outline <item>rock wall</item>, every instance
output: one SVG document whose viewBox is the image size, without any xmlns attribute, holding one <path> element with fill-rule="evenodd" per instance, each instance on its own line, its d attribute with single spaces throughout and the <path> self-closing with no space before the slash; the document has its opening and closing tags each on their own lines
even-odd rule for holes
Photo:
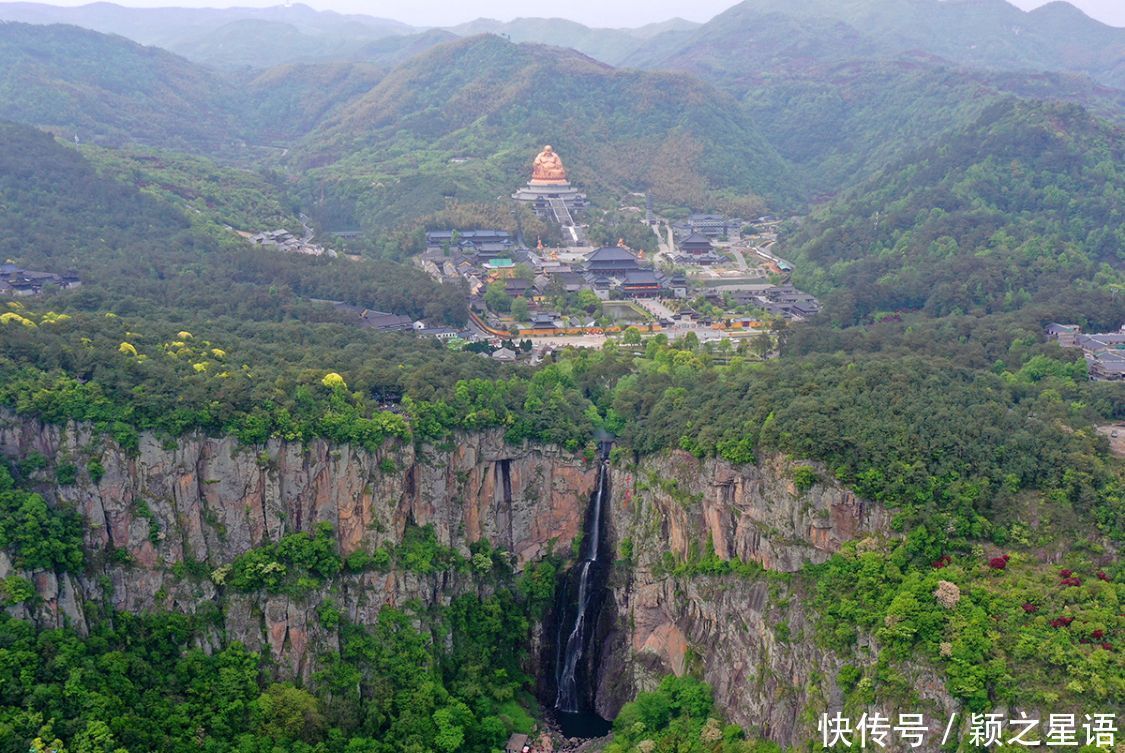
<svg viewBox="0 0 1125 753">
<path fill-rule="evenodd" d="M 241 447 L 234 439 L 188 435 L 168 444 L 152 434 L 142 434 L 137 452 L 130 453 L 86 425 L 48 425 L 0 413 L 0 454 L 16 459 L 37 453 L 48 460 L 37 484 L 50 503 L 71 505 L 84 517 L 89 572 L 78 578 L 45 572 L 31 574 L 42 600 L 32 617 L 42 626 L 70 625 L 86 630 L 82 602 L 107 598 L 115 609 L 133 611 L 162 607 L 192 613 L 216 601 L 218 587 L 207 578 L 185 577 L 185 565 L 201 563 L 206 572 L 227 564 L 245 551 L 325 521 L 333 525 L 342 555 L 399 542 L 408 523 L 433 526 L 439 541 L 468 555 L 470 543 L 483 539 L 514 554 L 517 569 L 555 547 L 565 553 L 581 529 L 583 508 L 596 480 L 596 466 L 555 448 L 507 445 L 498 431 L 461 436 L 447 448 L 414 448 L 413 444 L 389 443 L 375 452 L 316 440 L 305 445 L 275 440 L 262 447 Z M 473 585 L 467 579 L 447 574 L 430 576 L 394 572 L 343 574 L 323 590 L 297 602 L 285 596 L 226 593 L 222 627 L 228 639 L 242 641 L 252 650 L 267 650 L 284 673 L 307 676 L 316 647 L 334 647 L 335 636 L 320 627 L 315 608 L 328 595 L 357 623 L 373 624 L 381 607 L 418 599 L 426 603 L 447 602 Z M 65 464 L 78 467 L 77 483 L 63 487 L 54 483 L 56 469 Z M 12 571 L 7 557 L 0 559 L 0 578 Z M 92 460 L 101 465 L 101 477 L 92 477 L 88 467 Z"/>
<path fill-rule="evenodd" d="M 678 451 L 615 469 L 612 533 L 619 551 L 631 553 L 629 567 L 617 567 L 602 624 L 597 700 L 599 713 L 611 719 L 638 690 L 652 689 L 666 673 L 698 672 L 713 686 L 717 702 L 734 722 L 787 746 L 816 737 L 816 715 L 822 710 L 841 708 L 842 696 L 834 680 L 845 662 L 860 664 L 872 661 L 876 651 L 860 651 L 860 657 L 841 657 L 817 647 L 803 580 L 788 576 L 808 563 L 821 563 L 845 542 L 856 538 L 875 540 L 888 534 L 890 519 L 886 509 L 861 499 L 829 478 L 824 469 L 815 467 L 822 480 L 801 491 L 791 480 L 794 464 L 779 456 L 765 458 L 760 464 L 736 467 L 717 459 L 702 461 Z M 759 563 L 765 569 L 758 575 L 670 574 L 669 564 L 698 560 L 712 552 L 720 558 Z M 950 710 L 953 704 L 940 681 L 925 667 L 906 669 L 921 698 L 936 709 Z"/>
<path fill-rule="evenodd" d="M 316 607 L 328 597 L 355 623 L 373 624 L 381 607 L 408 602 L 445 603 L 475 587 L 468 576 L 394 571 L 343 574 L 306 597 L 220 592 L 208 577 L 189 577 L 222 566 L 252 548 L 329 521 L 344 555 L 400 542 L 407 524 L 432 525 L 440 542 L 468 554 L 470 543 L 483 539 L 512 553 L 518 570 L 553 548 L 569 553 L 596 481 L 596 465 L 552 447 L 508 446 L 498 431 L 464 435 L 445 448 L 389 443 L 375 452 L 317 441 L 304 444 L 276 441 L 250 449 L 230 439 L 190 435 L 168 443 L 146 433 L 132 454 L 83 425 L 54 426 L 0 412 L 0 453 L 14 459 L 38 453 L 49 461 L 37 478 L 50 503 L 73 505 L 84 518 L 89 570 L 80 577 L 30 572 L 42 599 L 32 615 L 22 605 L 10 609 L 43 625 L 85 628 L 84 603 L 108 600 L 116 609 L 137 611 L 160 607 L 188 612 L 219 611 L 205 649 L 233 639 L 272 658 L 280 675 L 310 677 L 318 651 L 338 648 L 336 634 L 321 626 Z M 843 663 L 871 662 L 876 650 L 843 659 L 817 647 L 803 579 L 788 576 L 808 562 L 822 562 L 846 541 L 887 536 L 890 515 L 827 478 L 799 490 L 792 480 L 794 464 L 780 456 L 737 467 L 717 459 L 702 461 L 679 451 L 613 466 L 609 538 L 619 556 L 596 632 L 597 710 L 609 719 L 639 690 L 650 689 L 668 672 L 698 671 L 714 687 L 718 704 L 735 722 L 788 746 L 815 736 L 815 713 L 841 704 L 835 679 Z M 669 565 L 711 556 L 761 564 L 761 573 L 736 575 L 670 574 Z M 915 668 L 908 679 L 937 711 L 953 708 L 941 682 L 925 668 Z M 65 464 L 78 468 L 77 483 L 59 487 L 54 470 Z M 537 655 L 545 655 L 543 626 L 536 626 Z M 0 552 L 0 578 L 12 571 L 11 561 Z M 89 461 L 101 464 L 101 477 L 91 477 Z M 129 564 L 121 564 L 118 549 L 128 553 Z"/>
</svg>

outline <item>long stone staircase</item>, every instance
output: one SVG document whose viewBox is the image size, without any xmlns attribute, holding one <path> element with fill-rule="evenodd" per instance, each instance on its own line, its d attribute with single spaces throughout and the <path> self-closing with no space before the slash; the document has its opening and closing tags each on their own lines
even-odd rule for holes
<svg viewBox="0 0 1125 753">
<path fill-rule="evenodd" d="M 571 236 L 575 245 L 580 245 L 585 242 L 585 236 L 582 228 L 576 225 L 570 212 L 564 201 L 560 198 L 548 198 L 547 201 L 553 213 L 556 220 Z"/>
</svg>

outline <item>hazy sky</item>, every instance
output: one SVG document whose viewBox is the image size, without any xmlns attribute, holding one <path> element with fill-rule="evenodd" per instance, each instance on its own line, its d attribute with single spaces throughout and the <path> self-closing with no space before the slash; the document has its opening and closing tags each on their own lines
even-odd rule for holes
<svg viewBox="0 0 1125 753">
<path fill-rule="evenodd" d="M 508 20 L 521 16 L 561 16 L 592 26 L 634 26 L 678 16 L 696 21 L 706 21 L 738 0 L 567 0 L 561 3 L 538 2 L 523 0 L 389 0 L 300 0 L 313 7 L 392 18 L 415 25 L 450 25 L 480 17 Z M 126 6 L 193 6 L 224 7 L 232 5 L 251 6 L 266 6 L 280 4 L 285 0 L 111 0 Z M 1125 26 L 1125 0 L 1068 0 L 1091 17 L 1116 26 Z M 1043 4 L 1048 0 L 1009 0 L 1019 7 L 1029 9 Z M 81 5 L 92 0 L 41 0 L 50 4 L 65 5 Z"/>
</svg>

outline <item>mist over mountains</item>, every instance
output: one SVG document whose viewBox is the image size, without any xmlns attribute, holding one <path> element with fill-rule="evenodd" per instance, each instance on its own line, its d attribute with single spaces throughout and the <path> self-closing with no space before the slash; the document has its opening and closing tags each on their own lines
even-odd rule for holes
<svg viewBox="0 0 1125 753">
<path fill-rule="evenodd" d="M 676 19 L 629 29 L 592 28 L 560 18 L 519 18 L 509 22 L 481 19 L 440 30 L 459 37 L 492 32 L 516 42 L 535 42 L 572 48 L 609 64 L 648 68 L 675 68 L 723 79 L 860 58 L 888 58 L 903 54 L 933 56 L 954 63 L 1001 69 L 1083 73 L 1100 82 L 1120 87 L 1125 79 L 1123 30 L 1099 23 L 1065 2 L 1052 2 L 1027 13 L 1002 0 L 864 0 L 860 2 L 745 0 L 703 24 Z M 263 67 L 290 62 L 371 59 L 371 43 L 395 37 L 413 37 L 393 44 L 416 51 L 450 37 L 385 18 L 316 10 L 301 4 L 256 8 L 129 8 L 105 2 L 66 8 L 36 3 L 0 3 L 0 19 L 40 24 L 67 23 L 165 48 L 197 62 L 220 67 Z"/>
</svg>

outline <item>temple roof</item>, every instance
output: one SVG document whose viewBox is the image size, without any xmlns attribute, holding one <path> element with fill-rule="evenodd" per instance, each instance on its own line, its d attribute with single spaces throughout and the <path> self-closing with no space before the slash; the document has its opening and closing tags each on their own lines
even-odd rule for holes
<svg viewBox="0 0 1125 753">
<path fill-rule="evenodd" d="M 617 247 L 602 247 L 591 253 L 587 258 L 588 262 L 636 261 L 636 257 L 630 252 L 624 249 Z"/>
<path fill-rule="evenodd" d="M 711 240 L 706 236 L 698 232 L 694 232 L 681 241 L 681 245 L 700 245 L 705 244 L 709 246 L 711 245 Z"/>
<path fill-rule="evenodd" d="M 624 277 L 624 284 L 629 285 L 659 285 L 659 280 L 653 271 L 646 270 L 640 270 L 627 272 Z"/>
</svg>

